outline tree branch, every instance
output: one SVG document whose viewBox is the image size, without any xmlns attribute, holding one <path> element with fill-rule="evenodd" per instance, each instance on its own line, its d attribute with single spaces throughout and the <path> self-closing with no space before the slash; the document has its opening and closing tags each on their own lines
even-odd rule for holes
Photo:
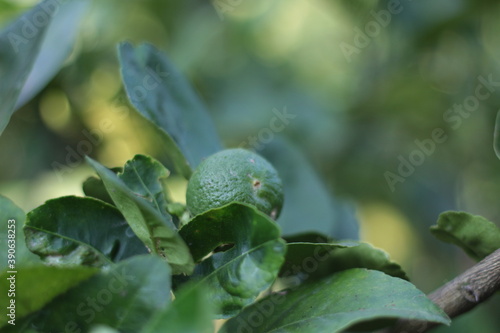
<svg viewBox="0 0 500 333">
<path fill-rule="evenodd" d="M 500 249 L 498 249 L 462 274 L 430 294 L 428 297 L 443 310 L 451 319 L 469 311 L 482 302 L 488 299 L 495 291 L 500 290 Z M 438 325 L 428 322 L 409 320 L 399 320 L 394 327 L 383 332 L 392 333 L 423 333 Z"/>
</svg>

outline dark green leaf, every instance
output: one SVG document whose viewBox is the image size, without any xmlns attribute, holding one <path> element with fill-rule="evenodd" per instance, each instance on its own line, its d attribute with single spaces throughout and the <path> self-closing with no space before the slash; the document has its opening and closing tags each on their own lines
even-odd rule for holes
<svg viewBox="0 0 500 333">
<path fill-rule="evenodd" d="M 449 324 L 450 320 L 445 313 L 412 284 L 401 279 L 388 276 L 381 272 L 355 268 L 337 273 L 316 283 L 304 285 L 294 290 L 271 295 L 246 308 L 237 316 L 226 322 L 219 333 L 242 332 L 291 332 L 303 333 L 340 332 L 355 324 L 376 319 L 387 318 L 398 318 L 415 319 L 445 324 Z"/>
<path fill-rule="evenodd" d="M 21 16 L 0 33 L 0 136 L 7 125 L 15 109 L 16 102 L 37 57 L 46 31 L 52 18 L 43 11 L 43 2 Z M 45 24 L 34 25 L 34 18 L 36 15 L 45 17 Z"/>
<path fill-rule="evenodd" d="M 324 234 L 316 232 L 307 232 L 305 233 L 296 234 L 284 236 L 283 237 L 287 243 L 330 243 L 332 240 L 332 238 Z"/>
<path fill-rule="evenodd" d="M 115 207 L 93 198 L 68 196 L 50 200 L 27 214 L 27 221 L 24 229 L 29 249 L 40 256 L 48 263 L 54 265 L 79 265 L 100 266 L 119 261 L 138 254 L 146 254 L 147 250 L 140 240 L 136 237 L 120 212 Z"/>
<path fill-rule="evenodd" d="M 359 242 L 357 246 L 336 249 L 330 253 L 330 258 L 331 272 L 336 272 L 352 268 L 364 268 L 381 271 L 389 275 L 407 280 L 410 280 L 399 264 L 391 261 L 389 255 L 384 251 L 366 243 Z"/>
<path fill-rule="evenodd" d="M 112 205 L 114 204 L 105 187 L 101 179 L 97 178 L 98 177 L 91 176 L 84 181 L 82 185 L 82 189 L 86 196 L 94 197 Z M 123 168 L 111 168 L 110 170 L 115 173 L 119 173 L 123 171 Z"/>
<path fill-rule="evenodd" d="M 14 265 L 9 268 L 14 269 L 15 267 L 24 266 L 28 264 L 39 263 L 41 262 L 39 258 L 28 250 L 22 230 L 26 218 L 24 211 L 18 207 L 10 200 L 0 195 L 0 261 L 0 271 L 7 269 L 9 264 Z M 12 257 L 9 259 L 9 251 Z M 10 262 L 8 260 L 14 260 Z"/>
<path fill-rule="evenodd" d="M 342 241 L 331 243 L 291 243 L 287 244 L 287 254 L 285 263 L 279 276 L 295 276 L 302 280 L 312 281 L 320 279 L 333 274 L 337 272 L 353 268 L 364 268 L 381 271 L 389 275 L 407 280 L 409 278 L 398 263 L 391 261 L 387 253 L 366 243 L 351 241 Z"/>
<path fill-rule="evenodd" d="M 93 325 L 105 325 L 123 332 L 137 333 L 155 313 L 164 309 L 170 301 L 170 269 L 164 261 L 153 255 L 144 255 L 130 258 L 111 266 L 109 270 L 104 270 L 62 295 L 56 298 L 41 310 L 28 317 L 19 324 L 29 325 L 36 328 L 41 332 L 88 332 Z M 27 286 L 24 290 L 46 290 L 47 286 L 40 286 L 40 289 L 31 289 Z"/>
<path fill-rule="evenodd" d="M 191 274 L 194 268 L 194 263 L 188 248 L 182 239 L 175 230 L 172 220 L 167 213 L 162 214 L 152 206 L 151 202 L 135 193 L 114 173 L 97 162 L 87 157 L 87 161 L 96 171 L 103 181 L 106 188 L 113 200 L 115 204 L 124 216 L 134 232 L 150 250 L 164 258 L 168 261 L 175 275 L 182 273 Z"/>
<path fill-rule="evenodd" d="M 127 186 L 131 190 L 137 195 L 150 202 L 154 209 L 169 218 L 170 216 L 166 210 L 167 202 L 164 189 L 164 181 L 170 174 L 168 170 L 158 161 L 148 156 L 141 155 L 137 155 L 131 160 L 127 161 L 123 169 L 123 172 L 118 174 L 118 176 Z"/>
<path fill-rule="evenodd" d="M 102 181 L 98 177 L 91 176 L 84 181 L 82 185 L 82 189 L 85 195 L 91 197 L 96 198 L 100 200 L 109 204 L 114 205 L 114 204 L 105 187 Z"/>
<path fill-rule="evenodd" d="M 432 234 L 442 241 L 454 244 L 460 247 L 472 258 L 479 261 L 499 248 L 500 248 L 500 229 L 495 224 L 480 216 L 470 214 L 463 212 L 448 211 L 440 214 L 436 225 L 431 227 Z"/>
<path fill-rule="evenodd" d="M 494 150 L 496 154 L 496 155 L 500 160 L 500 111 L 498 111 L 496 118 L 496 120 L 494 132 Z"/>
<path fill-rule="evenodd" d="M 212 314 L 213 316 L 212 301 L 208 298 L 206 289 L 198 287 L 193 288 L 189 286 L 176 293 L 175 301 L 171 303 L 169 307 L 155 315 L 152 319 L 141 332 L 146 333 L 166 332 L 171 333 L 185 333 L 189 332 L 196 333 L 213 333 Z"/>
<path fill-rule="evenodd" d="M 81 267 L 67 267 L 63 268 L 57 267 L 37 266 L 31 267 L 23 267 L 18 269 L 16 274 L 9 273 L 4 270 L 0 276 L 0 289 L 4 294 L 0 299 L 0 305 L 3 310 L 9 305 L 10 299 L 15 299 L 15 311 L 16 325 L 19 320 L 29 314 L 38 310 L 51 301 L 57 296 L 66 292 L 71 288 L 88 279 L 99 271 L 95 268 Z M 7 297 L 7 291 L 9 290 L 11 280 L 6 280 L 12 276 L 15 276 L 14 282 L 15 286 L 15 297 Z M 0 318 L 0 327 L 6 324 L 9 317 L 2 315 Z"/>
<path fill-rule="evenodd" d="M 223 317 L 234 315 L 243 307 L 251 303 L 259 293 L 269 287 L 275 279 L 283 262 L 286 249 L 284 241 L 280 237 L 280 230 L 276 223 L 266 215 L 247 205 L 235 203 L 226 206 L 208 211 L 196 217 L 179 231 L 190 247 L 194 260 L 198 261 L 220 246 L 219 251 L 213 254 L 198 265 L 193 276 L 195 280 L 199 279 L 208 291 L 209 297 Z"/>
<path fill-rule="evenodd" d="M 357 223 L 353 212 L 348 212 L 347 204 L 333 198 L 306 159 L 300 152 L 286 141 L 276 138 L 261 152 L 265 157 L 276 167 L 283 182 L 285 199 L 283 208 L 277 222 L 282 226 L 284 235 L 290 235 L 308 232 L 320 232 L 335 238 L 358 238 L 357 231 Z"/>
<path fill-rule="evenodd" d="M 166 56 L 162 54 L 153 46 L 149 44 L 141 44 L 135 48 L 129 43 L 120 43 L 119 48 L 119 57 L 121 65 L 121 72 L 126 91 L 129 99 L 141 116 L 148 120 L 161 135 L 167 152 L 178 172 L 188 178 L 195 167 L 205 158 L 222 149 L 214 126 L 207 111 L 186 80 L 170 62 Z"/>
<path fill-rule="evenodd" d="M 287 251 L 285 261 L 281 269 L 280 276 L 284 277 L 297 276 L 301 280 L 318 279 L 332 274 L 334 267 L 332 267 L 331 256 L 335 250 L 352 246 L 357 246 L 357 243 L 320 243 L 298 242 L 287 243 Z"/>
</svg>

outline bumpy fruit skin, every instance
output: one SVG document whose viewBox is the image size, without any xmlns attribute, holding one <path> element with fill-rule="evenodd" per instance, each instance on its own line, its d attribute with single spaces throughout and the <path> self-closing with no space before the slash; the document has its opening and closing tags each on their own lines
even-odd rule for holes
<svg viewBox="0 0 500 333">
<path fill-rule="evenodd" d="M 275 219 L 279 216 L 283 203 L 283 192 L 282 183 L 277 172 L 271 164 L 262 157 L 250 151 L 243 149 L 227 149 L 210 156 L 197 167 L 188 183 L 186 198 L 187 208 L 194 216 L 211 209 L 220 207 L 235 201 L 253 205 L 259 210 Z"/>
</svg>

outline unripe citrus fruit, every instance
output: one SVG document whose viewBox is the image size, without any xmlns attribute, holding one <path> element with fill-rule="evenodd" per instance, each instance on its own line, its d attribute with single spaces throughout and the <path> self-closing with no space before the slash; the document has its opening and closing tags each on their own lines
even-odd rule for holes
<svg viewBox="0 0 500 333">
<path fill-rule="evenodd" d="M 187 208 L 194 216 L 214 208 L 220 207 L 235 201 L 253 205 L 259 210 L 269 215 L 274 219 L 278 218 L 283 202 L 283 194 L 282 183 L 277 172 L 271 164 L 262 157 L 250 151 L 243 149 L 227 149 L 210 156 L 199 165 L 190 178 L 187 189 L 186 198 Z"/>
</svg>

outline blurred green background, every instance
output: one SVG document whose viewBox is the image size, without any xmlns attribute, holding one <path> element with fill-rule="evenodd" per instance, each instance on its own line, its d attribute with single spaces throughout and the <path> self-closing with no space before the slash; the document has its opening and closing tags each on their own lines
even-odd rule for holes
<svg viewBox="0 0 500 333">
<path fill-rule="evenodd" d="M 91 2 L 80 28 L 74 50 L 62 69 L 48 85 L 16 113 L 0 139 L 0 193 L 10 198 L 27 212 L 48 199 L 69 194 L 82 195 L 81 182 L 93 172 L 85 163 L 77 161 L 62 174 L 53 165 L 67 165 L 67 157 L 90 132 L 98 130 L 102 121 L 110 121 L 115 125 L 88 154 L 108 166 L 119 166 L 137 153 L 150 154 L 162 160 L 156 139 L 127 105 L 120 79 L 116 48 L 118 42 L 128 40 L 137 43 L 147 41 L 162 49 L 188 78 L 207 105 L 224 143 L 229 147 L 243 146 L 264 152 L 277 140 L 288 140 L 309 161 L 332 197 L 352 203 L 360 224 L 360 238 L 384 249 L 401 264 L 416 285 L 425 292 L 431 291 L 473 264 L 461 251 L 434 239 L 427 230 L 442 211 L 461 210 L 484 216 L 500 226 L 500 160 L 495 156 L 492 145 L 495 116 L 500 107 L 500 4 L 493 1 L 452 0 L 434 1 L 263 0 L 169 1 L 110 0 Z M 499 295 L 456 321 L 451 328 L 439 328 L 435 332 L 499 332 Z M 32 6 L 36 1 L 0 0 L 0 26 L 4 27 L 13 19 Z M 397 175 L 402 160 L 408 160 L 421 158 L 411 173 L 390 185 L 387 180 L 387 172 Z M 442 129 L 447 139 L 426 156 L 415 140 L 428 143 L 436 129 Z M 492 81 L 488 96 L 475 105 L 468 104 L 477 93 L 481 78 Z M 176 198 L 182 202 L 185 181 L 175 175 L 171 184 Z M 283 126 L 274 126 L 277 114 L 289 114 Z M 464 105 L 465 111 L 458 112 L 456 106 Z"/>
</svg>

